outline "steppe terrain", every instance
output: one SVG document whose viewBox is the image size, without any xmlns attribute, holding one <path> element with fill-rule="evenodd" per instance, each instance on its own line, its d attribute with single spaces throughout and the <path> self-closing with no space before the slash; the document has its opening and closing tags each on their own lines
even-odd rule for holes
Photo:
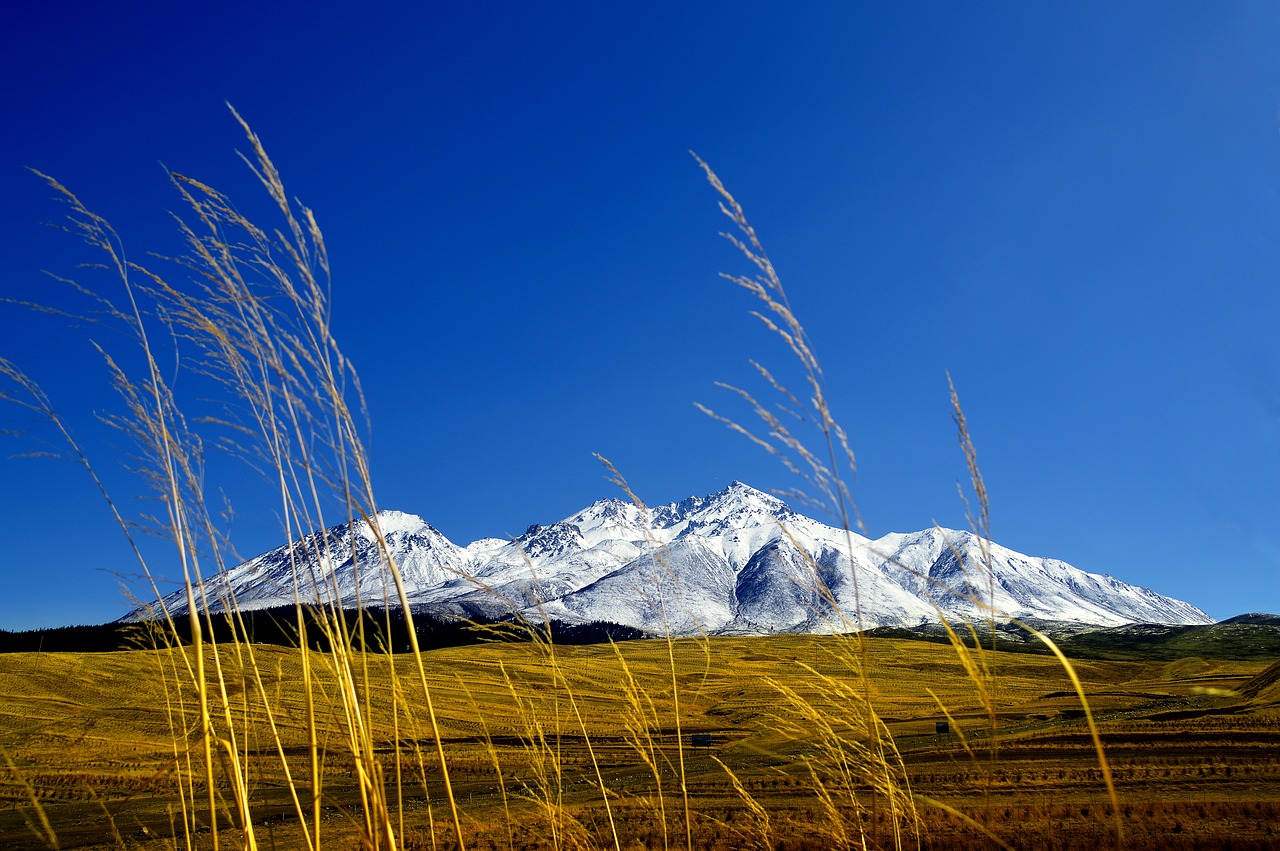
<svg viewBox="0 0 1280 851">
<path fill-rule="evenodd" d="M 985 653 L 996 725 L 952 647 L 922 641 L 873 637 L 866 644 L 867 681 L 859 676 L 858 642 L 848 637 L 782 636 L 678 641 L 670 646 L 675 685 L 664 640 L 553 648 L 531 644 L 488 644 L 433 651 L 423 656 L 469 848 L 614 847 L 614 830 L 622 847 L 682 847 L 687 839 L 679 773 L 682 759 L 694 847 L 832 848 L 858 823 L 879 844 L 892 847 L 890 801 L 832 776 L 830 738 L 839 737 L 853 753 L 866 726 L 860 705 L 867 692 L 899 751 L 926 848 L 971 847 L 985 843 L 977 824 L 1015 848 L 1089 848 L 1115 845 L 1115 823 L 1084 714 L 1069 678 L 1055 659 L 1019 653 Z M 182 847 L 178 771 L 201 731 L 181 727 L 173 689 L 178 651 L 0 654 L 0 744 L 9 761 L 0 790 L 0 848 L 43 848 L 50 840 L 32 799 L 43 811 L 60 847 Z M 1172 661 L 1079 661 L 1076 666 L 1097 720 L 1120 802 L 1126 848 L 1265 847 L 1275 841 L 1280 803 L 1280 667 L 1265 660 L 1229 661 L 1191 657 Z M 305 848 L 281 766 L 283 753 L 298 786 L 305 775 L 305 706 L 298 650 L 256 644 L 254 676 L 242 646 L 221 648 L 240 751 L 247 753 L 259 848 Z M 452 833 L 425 717 L 404 714 L 376 729 L 380 764 L 389 786 L 402 785 L 404 804 L 395 815 L 405 848 L 450 847 Z M 332 719 L 323 799 L 327 847 L 356 847 L 360 830 L 354 768 L 339 741 L 342 712 L 323 675 L 328 657 L 313 653 L 320 716 Z M 393 689 L 413 694 L 412 658 L 371 654 L 360 661 L 368 702 L 391 701 Z M 916 835 L 900 836 L 904 847 L 917 847 Z M 861 814 L 839 797 L 863 802 Z"/>
</svg>

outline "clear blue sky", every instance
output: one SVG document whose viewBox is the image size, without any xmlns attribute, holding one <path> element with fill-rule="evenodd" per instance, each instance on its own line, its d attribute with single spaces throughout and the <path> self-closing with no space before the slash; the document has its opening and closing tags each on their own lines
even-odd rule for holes
<svg viewBox="0 0 1280 851">
<path fill-rule="evenodd" d="M 459 544 L 556 520 L 614 491 L 591 452 L 608 455 L 652 504 L 715 491 L 736 477 L 763 489 L 793 484 L 778 465 L 694 410 L 695 400 L 746 417 L 713 382 L 750 382 L 748 357 L 779 363 L 785 354 L 748 316 L 749 298 L 716 275 L 744 269 L 723 240 L 716 200 L 687 151 L 704 156 L 748 209 L 827 368 L 831 395 L 859 458 L 858 498 L 872 534 L 965 524 L 954 483 L 966 474 L 949 416 L 945 371 L 960 389 L 991 495 L 994 539 L 1019 551 L 1062 559 L 1193 602 L 1217 617 L 1280 608 L 1280 16 L 1269 3 L 672 3 L 581 3 L 245 4 L 23 4 L 0 29 L 0 295 L 59 301 L 40 270 L 71 275 L 84 252 L 44 224 L 61 211 L 27 166 L 55 175 L 116 226 L 134 255 L 178 246 L 167 212 L 179 204 L 158 163 L 226 189 L 252 214 L 262 198 L 235 152 L 245 145 L 223 102 L 232 102 L 261 136 L 291 191 L 316 211 L 333 257 L 336 334 L 362 375 L 371 413 L 374 480 L 383 506 L 419 513 Z M 126 611 L 112 571 L 133 570 L 124 543 L 84 473 L 65 460 L 0 460 L 0 629 L 110 620 Z M 122 471 L 119 440 L 105 436 L 92 417 L 117 409 L 86 329 L 0 304 L 0 351 L 42 382 L 131 512 L 143 487 Z M 280 543 L 275 519 L 249 500 L 233 532 L 244 556 Z M 30 432 L 1 446 L 7 456 L 51 438 L 17 410 L 2 411 L 0 427 Z M 243 494 L 248 473 L 210 485 Z"/>
</svg>

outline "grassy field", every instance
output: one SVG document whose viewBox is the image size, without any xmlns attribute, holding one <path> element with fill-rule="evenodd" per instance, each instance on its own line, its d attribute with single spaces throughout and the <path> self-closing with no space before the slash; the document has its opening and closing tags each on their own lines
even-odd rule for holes
<svg viewBox="0 0 1280 851">
<path fill-rule="evenodd" d="M 431 652 L 424 657 L 469 848 L 612 846 L 614 830 L 622 847 L 683 847 L 686 841 L 679 764 L 689 796 L 689 832 L 695 847 L 831 847 L 843 841 L 823 797 L 839 787 L 825 761 L 824 735 L 858 735 L 860 709 L 850 699 L 848 731 L 811 726 L 801 706 L 820 707 L 823 719 L 841 718 L 844 685 L 860 693 L 852 640 L 832 637 L 782 636 L 675 642 L 676 692 L 664 641 L 556 648 L 554 665 L 539 645 L 488 645 Z M 867 657 L 875 704 L 892 736 L 919 812 L 924 848 L 967 847 L 985 841 L 963 814 L 1016 848 L 1085 848 L 1114 843 L 1111 812 L 1079 701 L 1057 661 L 1024 654 L 995 655 L 997 734 L 992 758 L 989 717 L 951 648 L 918 641 L 873 639 Z M 103 654 L 9 654 L 0 656 L 0 744 L 13 763 L 0 790 L 0 848 L 42 848 L 48 843 L 31 798 L 39 802 L 61 847 L 172 847 L 185 747 L 195 733 L 171 727 L 163 668 L 175 664 L 169 650 Z M 1262 662 L 1224 662 L 1188 657 L 1175 662 L 1085 661 L 1078 663 L 1118 787 L 1128 848 L 1266 847 L 1280 811 L 1280 716 L 1275 669 Z M 303 847 L 282 766 L 304 777 L 306 714 L 298 651 L 259 645 L 256 677 L 238 669 L 234 650 L 224 649 L 229 695 L 247 754 L 260 847 Z M 418 719 L 404 716 L 374 730 L 387 785 L 403 784 L 406 804 L 395 813 L 406 848 L 446 847 L 452 835 L 431 754 L 435 745 Z M 329 847 L 344 847 L 361 833 L 355 767 L 338 741 L 328 743 L 323 802 Z M 392 702 L 392 691 L 410 677 L 410 659 L 369 655 L 362 689 L 370 703 Z M 340 736 L 342 708 L 324 687 L 318 715 L 333 717 L 332 736 Z M 890 830 L 890 817 L 855 813 L 870 835 Z M 326 657 L 314 654 L 313 667 L 324 686 Z M 278 736 L 271 736 L 262 706 L 271 706 Z"/>
</svg>

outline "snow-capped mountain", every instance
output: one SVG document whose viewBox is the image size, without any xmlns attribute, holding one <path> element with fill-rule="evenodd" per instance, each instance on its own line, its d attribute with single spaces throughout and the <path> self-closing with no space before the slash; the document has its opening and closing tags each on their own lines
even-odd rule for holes
<svg viewBox="0 0 1280 851">
<path fill-rule="evenodd" d="M 514 612 L 573 623 L 605 621 L 679 635 L 710 633 L 841 632 L 860 627 L 907 626 L 941 619 L 985 618 L 989 601 L 1000 615 L 1110 625 L 1134 622 L 1182 624 L 1212 623 L 1212 618 L 1190 604 L 1052 559 L 1025 556 L 965 532 L 937 528 L 871 540 L 798 514 L 778 499 L 736 481 L 723 491 L 647 510 L 616 499 L 606 499 L 549 526 L 534 525 L 514 540 L 486 538 L 460 548 L 418 516 L 385 510 L 371 518 L 386 543 L 384 551 L 368 521 L 335 526 L 259 556 L 205 583 L 208 608 L 220 612 L 234 599 L 242 610 L 292 604 L 295 600 L 377 605 L 397 599 L 386 557 L 399 567 L 413 608 L 446 614 L 499 616 Z M 176 592 L 163 600 L 171 612 L 185 611 L 185 593 Z M 127 617 L 145 617 L 141 608 Z"/>
</svg>

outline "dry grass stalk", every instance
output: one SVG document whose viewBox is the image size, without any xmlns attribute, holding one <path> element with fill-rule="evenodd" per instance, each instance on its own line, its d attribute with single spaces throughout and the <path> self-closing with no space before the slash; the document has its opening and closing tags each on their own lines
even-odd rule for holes
<svg viewBox="0 0 1280 851">
<path fill-rule="evenodd" d="M 680 788 L 686 848 L 692 848 L 692 818 L 686 766 L 680 697 L 681 692 L 671 630 L 667 629 L 664 635 L 670 672 L 678 774 Z M 626 479 L 613 463 L 596 452 L 595 456 L 609 472 L 611 482 L 623 491 L 640 513 L 642 530 L 646 537 L 649 560 L 661 569 L 678 590 L 680 585 L 678 577 L 671 568 L 666 546 L 658 541 L 652 532 L 649 522 L 649 511 L 647 505 L 632 489 Z M 659 583 L 656 599 L 650 601 L 657 607 L 662 624 L 670 624 L 663 587 Z M 701 646 L 709 666 L 710 660 L 708 645 L 703 641 Z M 664 813 L 663 825 L 664 845 L 667 841 L 665 815 L 665 805 L 659 809 Z"/>
<path fill-rule="evenodd" d="M 798 475 L 815 493 L 792 491 L 806 504 L 825 508 L 834 514 L 846 533 L 846 548 L 851 561 L 855 608 L 851 621 L 842 612 L 813 558 L 782 528 L 809 568 L 809 576 L 798 581 L 812 586 L 836 622 L 859 631 L 860 669 L 866 671 L 866 650 L 860 634 L 864 623 L 852 536 L 854 528 L 867 532 L 839 469 L 842 456 L 851 477 L 857 475 L 855 457 L 846 434 L 833 417 L 825 389 L 822 369 L 803 325 L 792 310 L 780 278 L 741 207 L 706 163 L 695 157 L 721 200 L 720 211 L 734 223 L 737 233 L 723 234 L 756 270 L 756 275 L 721 275 L 753 295 L 765 310 L 752 312 L 770 332 L 783 340 L 793 357 L 810 397 L 807 406 L 770 370 L 754 361 L 750 362 L 771 389 L 782 397 L 775 409 L 795 422 L 816 427 L 823 451 L 811 452 L 802 436 L 772 409 L 746 389 L 720 384 L 745 402 L 766 430 L 760 434 L 699 404 L 699 409 L 781 460 L 788 471 Z M 990 822 L 990 792 L 996 764 L 998 679 L 996 667 L 996 622 L 1003 617 L 995 604 L 995 577 L 991 568 L 989 499 L 966 418 L 950 374 L 947 378 L 954 422 L 977 506 L 976 512 L 963 487 L 957 486 L 970 524 L 978 540 L 979 556 L 977 565 L 950 540 L 948 544 L 964 576 L 976 569 L 984 580 L 981 585 L 964 580 L 964 590 L 951 589 L 901 563 L 894 562 L 944 594 L 962 593 L 985 617 L 992 646 L 984 650 L 974 622 L 963 625 L 970 641 L 963 640 L 938 604 L 934 604 L 948 637 L 988 716 L 989 761 L 984 792 Z M 868 678 L 861 694 L 866 722 L 863 742 L 869 756 L 881 743 Z M 1119 811 L 1110 772 L 1083 690 L 1076 689 L 1088 719 L 1113 812 Z M 890 772 L 879 787 L 893 812 L 900 798 Z M 822 715 L 801 700 L 795 708 L 816 723 Z M 1074 682 L 1079 682 L 1068 659 L 1051 646 Z M 846 834 L 835 830 L 831 841 L 847 842 Z M 876 825 L 877 797 L 873 796 L 871 822 Z M 1122 843 L 1121 823 L 1116 817 L 1116 841 Z M 834 815 L 827 792 L 820 797 Z M 984 586 L 985 599 L 973 589 Z M 896 832 L 893 838 L 895 845 L 902 840 Z M 973 752 L 964 741 L 965 750 L 973 758 Z M 939 700 L 947 719 L 954 721 Z"/>
<path fill-rule="evenodd" d="M 154 522 L 171 539 L 186 598 L 177 612 L 170 610 L 139 547 L 133 547 L 158 603 L 152 614 L 163 624 L 162 643 L 170 649 L 171 715 L 174 732 L 193 729 L 198 751 L 175 748 L 175 776 L 187 778 L 179 795 L 186 842 L 201 823 L 207 825 L 214 848 L 220 846 L 218 812 L 228 811 L 247 848 L 257 847 L 247 761 L 249 716 L 263 712 L 310 849 L 319 850 L 323 783 L 316 690 L 323 687 L 304 641 L 310 610 L 333 651 L 327 660 L 348 749 L 357 776 L 366 845 L 396 848 L 390 802 L 374 735 L 376 707 L 360 684 L 369 682 L 368 655 L 352 648 L 369 646 L 364 634 L 349 634 L 335 588 L 297 568 L 293 573 L 300 662 L 307 687 L 306 718 L 310 807 L 305 806 L 284 750 L 276 717 L 234 599 L 212 599 L 206 579 L 228 569 L 227 549 L 204 499 L 204 443 L 192 430 L 158 364 L 160 354 L 150 329 L 157 322 L 186 354 L 180 362 L 229 393 L 227 412 L 209 419 L 237 436 L 227 447 L 258 465 L 277 485 L 285 532 L 292 538 L 309 536 L 330 559 L 329 540 L 314 534 L 324 528 L 325 502 L 336 496 L 350 518 L 361 517 L 371 525 L 385 556 L 387 548 L 376 518 L 366 453 L 361 437 L 359 384 L 330 334 L 326 253 L 314 216 L 305 208 L 296 212 L 259 140 L 237 115 L 254 154 L 248 162 L 274 202 L 285 228 L 268 233 L 241 215 L 225 196 L 199 181 L 177 174 L 170 175 L 191 216 L 178 222 L 188 251 L 178 262 L 191 278 L 191 287 L 173 286 L 165 277 L 126 259 L 117 233 L 56 180 L 45 179 L 70 209 L 68 227 L 104 256 L 101 266 L 114 275 L 123 303 L 77 284 L 71 285 L 90 300 L 93 322 L 118 326 L 134 341 L 143 369 L 138 380 L 114 354 L 102 353 L 125 412 L 107 421 L 134 441 L 142 470 L 164 509 Z M 408 633 L 459 844 L 463 839 L 415 630 Z M 92 468 L 39 389 L 6 360 L 0 369 L 27 394 L 21 402 L 49 417 L 87 467 Z M 215 602 L 235 619 L 238 637 L 225 650 L 214 641 L 211 611 Z M 384 559 L 393 594 L 376 603 L 396 600 L 412 624 L 403 582 L 394 561 Z M 196 812 L 197 785 L 190 769 L 198 764 L 203 775 L 204 817 Z M 179 613 L 192 639 L 190 652 L 177 647 Z M 228 663 L 254 686 L 230 689 Z M 195 699 L 194 716 L 188 715 L 188 689 Z M 125 534 L 133 527 L 115 512 Z M 219 798 L 224 784 L 230 800 Z"/>
</svg>

